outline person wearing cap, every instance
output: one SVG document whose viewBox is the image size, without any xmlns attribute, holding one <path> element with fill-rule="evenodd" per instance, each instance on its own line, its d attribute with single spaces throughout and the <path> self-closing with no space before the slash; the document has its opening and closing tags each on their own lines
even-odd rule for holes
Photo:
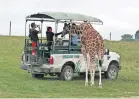
<svg viewBox="0 0 139 99">
<path fill-rule="evenodd" d="M 58 33 L 53 33 L 52 31 L 52 27 L 48 26 L 47 29 L 46 33 L 47 43 L 48 49 L 49 51 L 53 41 L 53 37 L 55 34 L 55 38 L 56 37 L 61 34 L 62 34 L 62 32 Z"/>
</svg>

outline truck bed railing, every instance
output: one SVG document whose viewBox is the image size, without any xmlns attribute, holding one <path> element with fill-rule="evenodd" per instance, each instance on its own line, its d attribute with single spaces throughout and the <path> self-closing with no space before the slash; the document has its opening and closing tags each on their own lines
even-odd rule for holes
<svg viewBox="0 0 139 99">
<path fill-rule="evenodd" d="M 32 43 L 30 39 L 25 39 L 24 54 L 25 52 L 25 62 L 32 65 L 40 65 L 46 63 L 48 63 L 48 60 L 50 55 L 50 51 L 48 49 L 49 46 L 47 46 L 46 41 L 46 39 L 39 39 L 39 41 L 38 45 L 34 48 L 36 51 L 36 55 L 32 55 L 32 49 L 33 51 L 32 44 Z"/>
<path fill-rule="evenodd" d="M 69 45 L 65 45 L 62 43 L 57 43 L 57 40 L 54 47 L 47 46 L 47 44 L 46 39 L 39 39 L 39 42 L 36 48 L 35 47 L 36 53 L 36 54 L 34 57 L 32 54 L 32 49 L 33 51 L 32 47 L 32 43 L 30 39 L 25 39 L 25 45 L 24 49 L 25 57 L 25 62 L 29 64 L 36 65 L 45 64 L 43 63 L 47 63 L 50 61 L 48 61 L 50 57 L 50 54 L 54 54 L 58 53 L 62 54 L 75 53 L 81 53 L 81 46 L 71 46 L 69 49 Z M 48 48 L 48 47 L 51 48 L 51 52 Z M 53 42 L 52 43 L 53 45 Z M 64 45 L 61 45 L 62 44 Z"/>
</svg>

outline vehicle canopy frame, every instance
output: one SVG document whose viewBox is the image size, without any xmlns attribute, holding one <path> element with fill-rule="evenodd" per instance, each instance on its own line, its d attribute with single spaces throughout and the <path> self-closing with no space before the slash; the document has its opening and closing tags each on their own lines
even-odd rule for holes
<svg viewBox="0 0 139 99">
<path fill-rule="evenodd" d="M 103 23 L 100 19 L 93 17 L 82 14 L 73 13 L 59 12 L 40 12 L 36 13 L 26 16 L 25 29 L 25 43 L 24 50 L 26 46 L 27 34 L 26 35 L 27 22 L 30 21 L 37 21 L 41 22 L 41 29 L 40 31 L 41 37 L 40 41 L 41 39 L 41 45 L 42 43 L 42 30 L 43 22 L 55 22 L 55 33 L 57 33 L 58 22 L 59 23 L 67 23 L 67 22 L 72 24 L 73 22 L 76 23 L 80 23 L 86 21 L 92 23 L 90 24 L 94 24 L 103 25 Z M 71 43 L 70 45 L 71 40 L 71 36 L 70 34 L 69 36 L 69 41 L 68 50 L 70 53 L 71 49 Z M 53 52 L 55 49 L 55 36 L 53 36 L 52 49 Z M 41 52 L 42 50 L 42 45 L 41 47 Z M 71 34 L 71 30 L 70 33 Z"/>
<path fill-rule="evenodd" d="M 95 17 L 89 16 L 82 14 L 75 13 L 63 12 L 40 12 L 36 13 L 26 16 L 25 29 L 25 39 L 26 37 L 26 25 L 28 21 L 40 21 L 41 23 L 41 39 L 42 37 L 42 26 L 44 21 L 51 22 L 55 22 L 55 32 L 57 32 L 57 29 L 58 23 L 63 23 L 67 22 L 72 23 L 72 22 L 77 23 L 84 22 L 82 21 L 87 21 L 91 23 L 92 24 L 94 24 L 103 25 L 103 24 L 102 20 L 99 19 Z M 55 43 L 55 35 L 54 37 L 54 45 Z M 69 36 L 69 41 L 71 38 L 69 34 Z"/>
</svg>

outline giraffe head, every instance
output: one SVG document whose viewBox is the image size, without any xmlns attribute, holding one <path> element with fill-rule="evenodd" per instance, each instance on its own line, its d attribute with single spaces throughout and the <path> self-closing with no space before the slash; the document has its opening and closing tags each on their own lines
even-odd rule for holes
<svg viewBox="0 0 139 99">
<path fill-rule="evenodd" d="M 92 25 L 90 23 L 86 22 L 83 23 L 79 25 L 76 25 L 74 22 L 71 26 L 70 22 L 69 24 L 65 23 L 63 29 L 63 36 L 67 34 L 70 34 L 70 30 L 72 33 L 77 33 L 75 34 L 79 35 L 80 38 L 83 39 L 87 38 L 88 32 L 89 31 L 92 29 Z"/>
<path fill-rule="evenodd" d="M 76 33 L 78 35 L 82 34 L 82 31 L 83 29 L 81 25 L 77 25 L 74 23 L 73 22 L 71 26 L 70 22 L 69 24 L 65 23 L 63 29 L 63 35 L 70 34 L 70 30 L 72 34 L 73 33 Z"/>
<path fill-rule="evenodd" d="M 69 24 L 65 23 L 63 29 L 62 33 L 62 37 L 66 35 L 67 34 L 69 34 L 70 30 L 70 22 Z"/>
</svg>

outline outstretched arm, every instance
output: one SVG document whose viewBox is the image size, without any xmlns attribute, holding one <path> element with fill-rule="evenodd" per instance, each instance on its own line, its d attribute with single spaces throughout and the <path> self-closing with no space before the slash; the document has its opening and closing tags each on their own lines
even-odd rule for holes
<svg viewBox="0 0 139 99">
<path fill-rule="evenodd" d="M 55 33 L 55 36 L 57 36 L 63 33 L 61 32 L 59 33 Z"/>
</svg>

